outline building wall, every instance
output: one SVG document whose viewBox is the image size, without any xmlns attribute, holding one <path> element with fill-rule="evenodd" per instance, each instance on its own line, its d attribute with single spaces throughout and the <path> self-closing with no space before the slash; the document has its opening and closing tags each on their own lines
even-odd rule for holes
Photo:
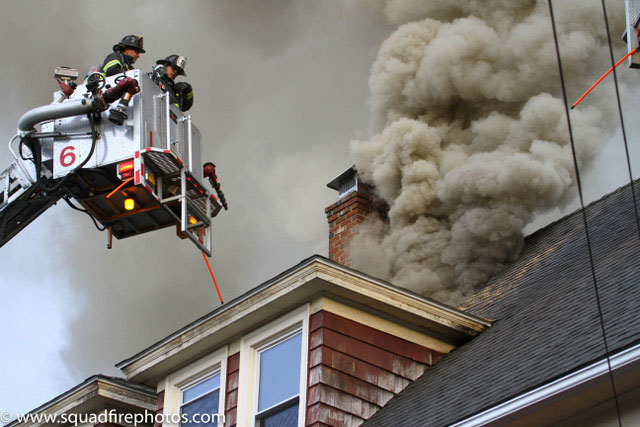
<svg viewBox="0 0 640 427">
<path fill-rule="evenodd" d="M 397 337 L 327 311 L 322 310 L 312 315 L 310 319 L 307 405 L 306 426 L 335 425 L 358 425 L 370 417 L 393 397 L 440 359 L 442 354 L 436 351 Z"/>
<path fill-rule="evenodd" d="M 588 409 L 558 423 L 555 425 L 565 427 L 583 425 L 602 427 L 612 427 L 619 426 L 618 414 L 615 404 L 611 398 L 607 401 Z M 640 425 L 640 385 L 632 390 L 618 396 L 618 403 L 621 415 L 620 421 L 622 426 L 636 426 Z"/>
<path fill-rule="evenodd" d="M 165 392 L 163 389 L 162 391 L 158 392 L 156 410 L 155 409 L 155 414 L 161 414 L 164 412 Z M 160 423 L 156 422 L 155 424 L 154 422 L 154 427 L 161 427 L 163 423 Z"/>
<path fill-rule="evenodd" d="M 228 357 L 227 362 L 226 396 L 225 397 L 225 426 L 232 427 L 236 425 L 237 415 L 238 396 L 239 374 L 239 369 L 240 353 L 238 352 Z"/>
<path fill-rule="evenodd" d="M 349 255 L 349 249 L 350 241 L 354 236 L 357 225 L 363 223 L 370 214 L 375 212 L 380 219 L 386 219 L 387 213 L 387 206 L 375 197 L 367 186 L 362 186 L 357 190 L 347 195 L 335 203 L 325 209 L 329 225 L 329 258 L 343 265 L 351 266 L 351 261 Z"/>
<path fill-rule="evenodd" d="M 326 297 L 318 297 L 311 302 L 277 318 L 257 329 L 250 330 L 220 348 L 214 350 L 197 360 L 168 375 L 159 390 L 157 412 L 178 413 L 181 384 L 192 382 L 216 369 L 220 369 L 224 382 L 221 391 L 224 404 L 225 426 L 233 426 L 251 423 L 256 383 L 252 374 L 255 370 L 255 360 L 251 362 L 253 335 L 261 343 L 267 337 L 289 330 L 296 323 L 304 330 L 303 338 L 300 397 L 306 426 L 337 425 L 358 425 L 368 418 L 454 347 L 420 331 Z M 175 427 L 168 422 L 164 427 Z"/>
</svg>

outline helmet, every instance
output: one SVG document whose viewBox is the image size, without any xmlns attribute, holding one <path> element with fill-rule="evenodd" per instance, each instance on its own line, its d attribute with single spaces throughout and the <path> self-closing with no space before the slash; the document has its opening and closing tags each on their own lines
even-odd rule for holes
<svg viewBox="0 0 640 427">
<path fill-rule="evenodd" d="M 128 35 L 123 37 L 121 41 L 117 44 L 113 46 L 113 51 L 120 52 L 127 48 L 132 48 L 136 50 L 141 53 L 145 53 L 145 50 L 143 48 L 143 37 L 135 35 Z"/>
<path fill-rule="evenodd" d="M 178 72 L 179 75 L 187 76 L 185 70 L 187 58 L 183 56 L 175 55 L 177 54 L 173 54 L 168 56 L 164 59 L 156 60 L 156 64 L 166 65 L 164 66 L 170 65 L 174 67 Z"/>
</svg>

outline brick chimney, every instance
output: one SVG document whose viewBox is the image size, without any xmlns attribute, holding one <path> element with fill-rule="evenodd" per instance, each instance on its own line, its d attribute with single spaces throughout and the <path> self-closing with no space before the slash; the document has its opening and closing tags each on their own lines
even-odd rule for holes
<svg viewBox="0 0 640 427">
<path fill-rule="evenodd" d="M 337 191 L 339 200 L 325 209 L 329 225 L 329 258 L 345 266 L 351 266 L 348 250 L 349 241 L 354 235 L 355 227 L 362 222 L 374 211 L 381 218 L 386 220 L 388 208 L 385 203 L 374 196 L 372 187 L 359 181 L 356 170 L 352 167 L 326 185 Z"/>
</svg>

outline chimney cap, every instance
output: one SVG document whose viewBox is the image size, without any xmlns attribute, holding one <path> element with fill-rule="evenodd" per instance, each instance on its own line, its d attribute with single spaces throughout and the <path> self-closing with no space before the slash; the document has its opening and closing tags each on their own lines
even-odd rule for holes
<svg viewBox="0 0 640 427">
<path fill-rule="evenodd" d="M 355 169 L 355 164 L 348 169 L 337 177 L 327 184 L 327 187 L 340 192 L 340 187 L 342 183 L 353 178 L 354 175 L 358 175 Z"/>
</svg>

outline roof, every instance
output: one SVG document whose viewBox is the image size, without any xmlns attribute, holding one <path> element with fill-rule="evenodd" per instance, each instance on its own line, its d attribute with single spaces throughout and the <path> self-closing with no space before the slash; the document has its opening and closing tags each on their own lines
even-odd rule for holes
<svg viewBox="0 0 640 427">
<path fill-rule="evenodd" d="M 410 325 L 417 325 L 438 339 L 456 345 L 466 342 L 489 326 L 490 322 L 477 316 L 454 308 L 346 267 L 318 255 L 314 255 L 179 330 L 128 359 L 116 364 L 129 379 L 147 384 L 152 384 L 166 374 L 183 366 L 254 328 L 307 302 L 319 295 L 334 295 L 341 299 L 353 301 Z"/>
<path fill-rule="evenodd" d="M 527 237 L 520 258 L 494 277 L 484 289 L 463 304 L 468 311 L 495 320 L 490 328 L 469 342 L 445 356 L 438 364 L 409 386 L 366 422 L 366 426 L 407 425 L 450 425 L 564 376 L 605 357 L 604 348 L 588 254 L 582 214 L 580 210 Z M 640 339 L 640 242 L 629 185 L 586 207 L 596 275 L 610 353 L 615 353 L 638 343 Z"/>
<path fill-rule="evenodd" d="M 157 394 L 155 389 L 144 385 L 128 381 L 122 378 L 98 374 L 88 378 L 79 384 L 29 412 L 31 414 L 52 414 L 75 413 L 84 413 L 104 408 L 106 404 L 130 412 L 155 411 Z M 36 425 L 55 425 L 51 423 L 24 422 L 14 420 L 6 426 L 9 427 Z"/>
</svg>

